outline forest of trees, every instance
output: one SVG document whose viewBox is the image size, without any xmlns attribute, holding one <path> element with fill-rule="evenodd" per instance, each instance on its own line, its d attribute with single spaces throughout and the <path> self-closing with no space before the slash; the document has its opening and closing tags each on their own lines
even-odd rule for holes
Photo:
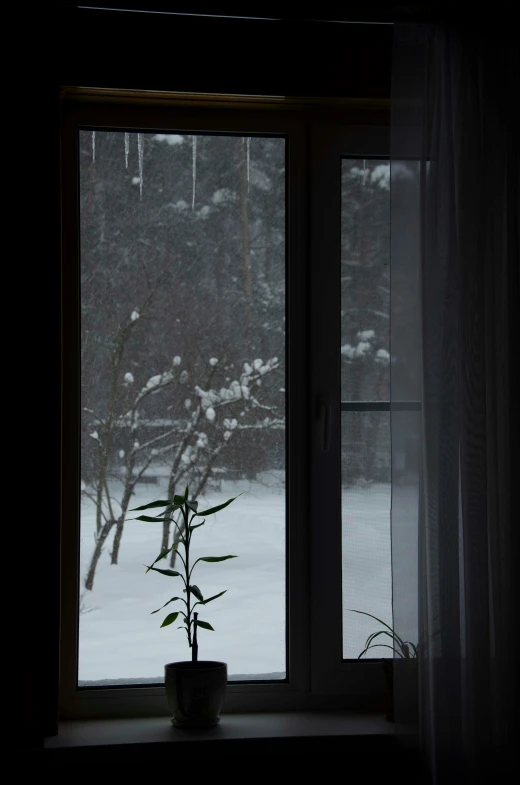
<svg viewBox="0 0 520 785">
<path fill-rule="evenodd" d="M 94 502 L 96 513 L 96 541 L 85 585 L 91 590 L 102 549 L 110 546 L 112 563 L 117 563 L 124 525 L 137 482 L 152 481 L 159 468 L 167 478 L 169 495 L 189 484 L 195 496 L 222 476 L 254 478 L 259 472 L 285 470 L 285 140 L 281 137 L 242 137 L 226 135 L 128 134 L 118 131 L 80 132 L 82 451 L 82 493 Z M 342 171 L 342 337 L 342 398 L 346 400 L 387 400 L 389 395 L 389 166 L 387 162 L 344 159 Z M 348 480 L 388 480 L 390 462 L 388 416 L 358 413 L 347 415 L 343 428 L 343 462 L 348 464 Z M 166 547 L 174 533 L 164 526 L 161 543 Z"/>
</svg>

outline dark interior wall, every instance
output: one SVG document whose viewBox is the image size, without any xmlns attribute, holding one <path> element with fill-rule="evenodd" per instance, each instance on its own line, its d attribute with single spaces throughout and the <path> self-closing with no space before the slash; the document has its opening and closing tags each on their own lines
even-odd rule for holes
<svg viewBox="0 0 520 785">
<path fill-rule="evenodd" d="M 341 96 L 372 98 L 389 98 L 392 25 L 354 25 L 284 20 L 239 19 L 152 14 L 63 7 L 59 13 L 60 41 L 55 56 L 55 78 L 63 84 L 157 90 L 297 96 Z"/>
</svg>

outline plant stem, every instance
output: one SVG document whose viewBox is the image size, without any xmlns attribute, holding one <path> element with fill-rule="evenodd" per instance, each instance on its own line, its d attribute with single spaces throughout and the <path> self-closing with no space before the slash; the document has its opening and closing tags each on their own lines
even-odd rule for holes
<svg viewBox="0 0 520 785">
<path fill-rule="evenodd" d="M 197 630 L 197 623 L 198 613 L 194 611 L 194 627 L 193 634 L 192 657 L 192 662 L 197 662 L 198 654 Z"/>
<path fill-rule="evenodd" d="M 189 582 L 190 578 L 189 573 L 189 553 L 190 535 L 188 523 L 188 508 L 185 501 L 183 508 L 183 513 L 185 524 L 184 528 L 185 532 L 185 545 L 186 563 L 185 567 L 186 575 L 187 609 L 188 629 L 188 638 L 189 646 L 192 647 L 191 628 L 191 594 L 189 586 Z"/>
</svg>

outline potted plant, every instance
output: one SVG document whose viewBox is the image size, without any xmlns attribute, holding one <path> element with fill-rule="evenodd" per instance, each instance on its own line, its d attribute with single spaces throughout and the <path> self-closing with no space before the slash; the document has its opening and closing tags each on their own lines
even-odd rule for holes
<svg viewBox="0 0 520 785">
<path fill-rule="evenodd" d="M 409 696 L 416 696 L 412 705 L 416 706 L 417 681 L 417 665 L 418 650 L 416 645 L 408 641 L 404 641 L 389 625 L 371 614 L 359 610 L 349 609 L 353 612 L 369 616 L 387 629 L 377 630 L 368 636 L 364 648 L 357 658 L 361 659 L 370 649 L 384 647 L 392 650 L 395 658 L 408 662 L 407 674 L 412 673 L 412 691 Z M 381 658 L 381 663 L 385 676 L 388 693 L 388 701 L 387 720 L 394 722 L 394 659 Z M 392 645 L 385 643 L 373 643 L 380 636 L 386 636 L 392 641 Z"/>
<path fill-rule="evenodd" d="M 155 501 L 132 510 L 139 511 L 162 508 L 162 512 L 157 516 L 141 515 L 135 520 L 150 522 L 172 521 L 177 530 L 179 542 L 185 553 L 180 553 L 176 544 L 162 551 L 151 565 L 147 566 L 147 572 L 151 570 L 171 578 L 180 578 L 184 585 L 182 596 L 171 597 L 162 607 L 151 613 L 157 613 L 172 602 L 183 603 L 184 607 L 171 612 L 164 618 L 161 627 L 171 626 L 180 615 L 183 623 L 179 628 L 184 628 L 191 651 L 191 661 L 173 662 L 165 665 L 165 687 L 173 725 L 177 727 L 209 727 L 218 724 L 227 684 L 227 664 L 222 662 L 198 660 L 198 629 L 213 630 L 211 624 L 199 618 L 197 607 L 203 607 L 224 594 L 226 590 L 207 598 L 193 581 L 193 572 L 198 562 L 215 563 L 237 557 L 233 555 L 200 557 L 190 564 L 190 547 L 194 531 L 205 524 L 205 519 L 195 524 L 194 519 L 213 514 L 227 507 L 237 496 L 213 508 L 198 512 L 198 501 L 189 498 L 189 489 L 187 486 L 184 496 L 175 495 L 173 499 Z M 178 556 L 183 566 L 183 573 L 173 569 L 156 568 L 156 564 L 173 552 Z"/>
</svg>

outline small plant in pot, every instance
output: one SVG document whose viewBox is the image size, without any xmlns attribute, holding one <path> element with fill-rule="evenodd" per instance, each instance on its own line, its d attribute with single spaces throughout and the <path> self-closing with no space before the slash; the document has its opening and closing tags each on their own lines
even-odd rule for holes
<svg viewBox="0 0 520 785">
<path fill-rule="evenodd" d="M 227 684 L 227 664 L 222 662 L 198 660 L 198 629 L 214 630 L 209 623 L 200 619 L 197 607 L 203 607 L 225 594 L 227 589 L 208 598 L 204 597 L 199 587 L 193 583 L 192 575 L 198 562 L 216 563 L 237 557 L 233 555 L 200 557 L 190 564 L 190 547 L 194 531 L 205 524 L 205 519 L 197 523 L 195 519 L 216 513 L 231 504 L 233 498 L 218 506 L 198 512 L 198 501 L 189 498 L 189 490 L 187 486 L 184 496 L 176 495 L 171 500 L 160 500 L 135 508 L 134 512 L 162 508 L 162 512 L 158 516 L 140 515 L 136 520 L 151 522 L 171 521 L 176 528 L 179 542 L 185 553 L 180 552 L 176 544 L 162 551 L 152 564 L 147 567 L 147 572 L 151 570 L 171 578 L 180 578 L 184 585 L 182 596 L 171 597 L 162 607 L 151 612 L 155 614 L 171 603 L 183 603 L 184 607 L 171 612 L 164 618 L 161 627 L 171 626 L 180 616 L 183 623 L 179 628 L 185 630 L 191 653 L 191 661 L 176 662 L 165 665 L 165 687 L 173 725 L 177 727 L 209 727 L 218 724 Z M 173 551 L 183 564 L 183 573 L 173 569 L 164 569 L 154 566 L 166 557 Z"/>
<path fill-rule="evenodd" d="M 385 629 L 377 630 L 369 635 L 365 643 L 365 647 L 358 656 L 359 660 L 371 649 L 384 647 L 393 651 L 395 657 L 401 660 L 417 662 L 418 650 L 416 645 L 408 641 L 404 641 L 390 626 L 383 621 L 369 613 L 357 610 L 349 609 L 353 612 L 370 617 L 382 625 Z M 387 720 L 394 722 L 394 704 L 393 693 L 394 671 L 394 659 L 385 658 L 381 658 L 381 663 L 384 672 L 389 698 L 387 714 Z M 392 645 L 388 643 L 374 642 L 380 636 L 386 636 L 391 639 Z"/>
</svg>

